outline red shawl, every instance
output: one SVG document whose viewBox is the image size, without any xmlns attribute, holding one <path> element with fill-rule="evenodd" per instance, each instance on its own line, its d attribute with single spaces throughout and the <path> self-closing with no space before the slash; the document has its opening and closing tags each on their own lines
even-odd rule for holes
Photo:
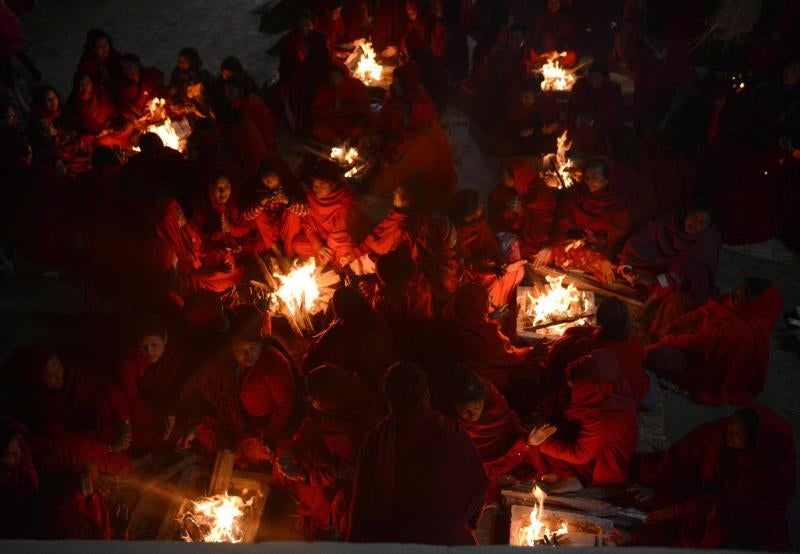
<svg viewBox="0 0 800 554">
<path fill-rule="evenodd" d="M 437 413 L 429 405 L 421 405 L 411 409 L 392 412 L 367 439 L 359 454 L 350 517 L 349 542 L 414 543 L 452 545 L 475 544 L 468 528 L 480 510 L 488 484 L 478 453 L 467 435 L 456 422 Z"/>
<path fill-rule="evenodd" d="M 563 414 L 564 419 L 579 426 L 578 436 L 573 440 L 567 440 L 556 434 L 539 446 L 539 451 L 546 456 L 553 472 L 560 475 L 578 477 L 586 484 L 590 483 L 595 485 L 624 483 L 627 479 L 630 462 L 635 452 L 638 439 L 637 402 L 622 374 L 616 356 L 608 350 L 596 350 L 567 367 L 568 378 L 574 369 L 586 363 L 588 358 L 593 359 L 596 365 L 590 369 L 590 373 L 579 378 L 572 383 L 570 403 Z"/>
<path fill-rule="evenodd" d="M 668 452 L 646 458 L 639 469 L 639 480 L 643 485 L 653 487 L 667 495 L 675 504 L 679 517 L 677 542 L 683 547 L 720 549 L 729 548 L 753 550 L 785 551 L 789 549 L 789 533 L 786 522 L 786 510 L 795 493 L 796 481 L 796 450 L 791 426 L 782 418 L 765 406 L 751 405 L 758 415 L 759 421 L 755 445 L 752 450 L 738 454 L 725 445 L 729 419 L 725 418 L 701 425 L 671 447 Z"/>
<path fill-rule="evenodd" d="M 108 84 L 115 76 L 115 72 L 118 68 L 120 62 L 121 56 L 117 51 L 111 50 L 107 58 L 101 61 L 99 61 L 93 52 L 88 53 L 84 51 L 80 59 L 76 72 L 85 72 L 91 75 L 97 83 Z"/>
<path fill-rule="evenodd" d="M 214 184 L 210 182 L 204 194 L 196 200 L 192 213 L 192 226 L 207 239 L 217 242 L 230 242 L 230 239 L 240 239 L 252 231 L 254 227 L 248 222 L 244 221 L 235 190 L 233 190 L 227 202 L 221 205 L 215 201 L 213 190 Z M 229 231 L 223 234 L 221 223 L 223 214 L 227 222 Z"/>
<path fill-rule="evenodd" d="M 761 392 L 765 382 L 770 350 L 770 334 L 783 306 L 783 298 L 776 288 L 771 287 L 758 297 L 742 306 L 735 306 L 730 296 L 725 296 L 721 301 L 711 300 L 704 306 L 673 322 L 668 328 L 669 334 L 663 337 L 661 343 L 684 351 L 689 358 L 690 370 L 680 378 L 679 384 L 690 391 L 698 402 L 713 405 L 735 404 L 740 405 L 753 401 Z"/>
<path fill-rule="evenodd" d="M 156 214 L 155 226 L 156 234 L 159 239 L 169 246 L 178 258 L 177 270 L 181 273 L 188 273 L 201 267 L 200 253 L 202 244 L 199 236 L 188 224 L 181 227 L 178 224 L 177 210 L 180 206 L 176 199 L 170 198 L 160 205 Z"/>
<path fill-rule="evenodd" d="M 236 124 L 222 124 L 219 128 L 219 135 L 222 140 L 226 156 L 242 173 L 247 178 L 257 178 L 261 162 L 271 154 L 271 144 L 266 143 L 261 132 L 255 122 L 246 117 L 242 117 Z"/>
<path fill-rule="evenodd" d="M 566 239 L 566 235 L 571 231 L 583 232 L 588 231 L 605 235 L 607 242 L 606 254 L 611 255 L 618 250 L 630 229 L 631 224 L 630 209 L 630 200 L 628 196 L 614 191 L 613 184 L 605 191 L 593 193 L 581 182 L 568 189 L 561 202 L 559 212 L 555 222 L 554 233 L 556 239 L 562 241 Z"/>
<path fill-rule="evenodd" d="M 132 424 L 145 424 L 161 423 L 163 417 L 174 412 L 172 404 L 182 384 L 183 370 L 183 356 L 170 344 L 160 359 L 155 364 L 150 364 L 142 357 L 137 348 L 131 349 L 121 363 L 118 374 L 119 384 L 127 400 L 131 413 Z"/>
<path fill-rule="evenodd" d="M 312 137 L 319 141 L 328 144 L 357 139 L 363 134 L 372 115 L 368 90 L 365 84 L 356 78 L 350 75 L 348 70 L 344 69 L 344 80 L 339 86 L 334 86 L 326 80 L 319 84 L 314 94 L 311 109 L 315 121 L 312 127 Z M 339 67 L 338 63 L 333 65 Z"/>
<path fill-rule="evenodd" d="M 242 112 L 246 118 L 250 120 L 255 126 L 268 150 L 272 151 L 275 141 L 277 129 L 277 123 L 270 110 L 261 99 L 256 94 L 251 94 L 234 103 L 234 107 Z"/>
<path fill-rule="evenodd" d="M 139 117 L 144 115 L 148 103 L 154 98 L 166 96 L 166 91 L 163 74 L 157 68 L 142 68 L 138 83 L 124 77 L 117 85 L 116 90 L 117 105 L 120 111 L 133 117 Z"/>
<path fill-rule="evenodd" d="M 500 461 L 506 456 L 519 440 L 527 437 L 528 432 L 520 421 L 516 413 L 510 409 L 506 400 L 500 392 L 488 381 L 483 380 L 483 385 L 486 392 L 483 412 L 478 420 L 474 422 L 459 419 L 459 424 L 466 432 L 474 444 L 484 464 Z"/>
<path fill-rule="evenodd" d="M 406 33 L 409 20 L 405 8 L 406 0 L 384 0 L 379 3 L 374 17 L 374 21 L 371 36 L 375 48 L 379 52 L 388 46 L 399 46 Z M 418 15 L 422 18 L 422 13 Z"/>
<path fill-rule="evenodd" d="M 81 99 L 75 91 L 70 100 L 69 106 L 82 132 L 88 134 L 96 135 L 103 131 L 111 129 L 119 120 L 119 114 L 111 99 L 103 87 L 95 82 L 93 95 L 88 99 Z"/>
<path fill-rule="evenodd" d="M 346 185 L 342 185 L 325 198 L 320 198 L 310 191 L 306 194 L 309 211 L 302 224 L 305 235 L 315 250 L 322 246 L 327 246 L 333 250 L 337 258 L 350 253 L 360 237 L 363 217 L 352 189 Z"/>
<path fill-rule="evenodd" d="M 410 280 L 405 289 L 395 290 L 387 286 L 379 285 L 371 299 L 373 309 L 384 317 L 397 338 L 399 331 L 407 322 L 417 320 L 433 318 L 432 296 L 429 281 L 419 272 L 415 277 Z"/>
<path fill-rule="evenodd" d="M 531 347 L 520 348 L 514 347 L 495 322 L 488 321 L 489 293 L 483 286 L 467 282 L 459 288 L 441 312 L 447 324 L 444 347 L 456 359 L 465 363 L 479 375 L 503 391 L 509 382 L 511 370 L 523 366 L 531 353 Z"/>
<path fill-rule="evenodd" d="M 500 244 L 488 225 L 486 218 L 482 217 L 473 222 L 457 228 L 457 246 L 460 258 L 466 263 L 479 263 L 482 261 L 492 261 L 503 262 L 504 256 Z"/>
<path fill-rule="evenodd" d="M 280 80 L 283 84 L 292 81 L 307 55 L 306 36 L 308 36 L 299 29 L 295 28 L 290 31 L 281 37 L 281 46 L 279 62 L 279 70 Z"/>
<path fill-rule="evenodd" d="M 676 214 L 651 223 L 628 240 L 620 254 L 620 263 L 631 265 L 636 269 L 646 271 L 654 275 L 667 272 L 677 273 L 688 281 L 688 290 L 700 304 L 706 302 L 712 294 L 721 245 L 721 237 L 717 229 L 711 228 L 695 236 L 685 233 L 683 218 Z"/>
</svg>

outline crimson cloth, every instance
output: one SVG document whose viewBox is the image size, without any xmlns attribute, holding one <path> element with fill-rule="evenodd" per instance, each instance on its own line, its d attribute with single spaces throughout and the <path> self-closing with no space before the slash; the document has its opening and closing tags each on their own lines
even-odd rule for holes
<svg viewBox="0 0 800 554">
<path fill-rule="evenodd" d="M 349 542 L 412 543 L 454 545 L 476 544 L 469 528 L 481 508 L 488 484 L 478 453 L 467 435 L 454 420 L 442 416 L 428 405 L 423 404 L 410 409 L 391 412 L 368 437 L 359 453 L 350 518 Z"/>
<path fill-rule="evenodd" d="M 30 449 L 26 440 L 30 433 L 23 425 L 8 417 L 0 416 L 0 428 L 6 433 L 11 433 L 18 438 L 21 454 L 19 464 L 13 470 L 5 469 L 0 469 L 0 492 L 5 499 L 14 498 L 21 499 L 26 495 L 34 493 L 39 489 L 39 476 L 34 464 Z"/>
<path fill-rule="evenodd" d="M 521 158 L 511 162 L 513 175 L 513 187 L 506 187 L 502 184 L 495 187 L 491 192 L 488 199 L 488 205 L 490 222 L 496 231 L 507 231 L 515 234 L 519 237 L 522 257 L 527 258 L 533 256 L 550 240 L 554 215 L 556 211 L 556 200 L 554 192 L 538 177 L 533 167 Z"/>
<path fill-rule="evenodd" d="M 620 85 L 607 79 L 600 87 L 594 88 L 585 77 L 578 80 L 573 87 L 568 101 L 568 116 L 573 129 L 570 134 L 577 147 L 586 152 L 596 152 L 606 134 L 612 129 L 624 123 L 625 107 Z M 591 125 L 586 125 L 583 118 L 587 118 L 592 121 Z"/>
<path fill-rule="evenodd" d="M 104 131 L 112 129 L 120 120 L 120 116 L 112 100 L 104 88 L 95 81 L 93 95 L 87 99 L 81 99 L 75 91 L 70 98 L 68 104 L 72 117 L 76 120 L 80 132 L 92 135 L 96 135 Z"/>
<path fill-rule="evenodd" d="M 559 242 L 565 242 L 569 233 L 578 232 L 584 235 L 589 231 L 600 237 L 601 243 L 606 243 L 604 248 L 601 244 L 595 249 L 600 253 L 610 257 L 618 251 L 631 227 L 630 198 L 626 195 L 615 190 L 613 182 L 606 190 L 593 193 L 581 182 L 568 189 L 561 202 L 554 226 L 554 237 Z"/>
<path fill-rule="evenodd" d="M 116 77 L 119 70 L 121 56 L 117 51 L 112 49 L 107 58 L 103 60 L 99 60 L 93 52 L 84 52 L 81 57 L 77 68 L 76 73 L 83 72 L 88 73 L 96 83 L 101 83 L 107 85 Z"/>
<path fill-rule="evenodd" d="M 388 46 L 399 46 L 403 38 L 407 33 L 409 21 L 406 10 L 406 0 L 384 0 L 379 3 L 374 16 L 371 38 L 377 52 L 380 52 Z"/>
<path fill-rule="evenodd" d="M 243 113 L 245 118 L 249 120 L 255 126 L 268 150 L 272 151 L 275 143 L 277 130 L 277 123 L 272 113 L 260 97 L 255 94 L 250 94 L 239 100 L 234 103 L 234 107 Z"/>
<path fill-rule="evenodd" d="M 639 482 L 664 494 L 673 504 L 678 514 L 675 527 L 669 534 L 669 541 L 683 547 L 717 549 L 731 548 L 766 551 L 785 551 L 789 549 L 789 534 L 786 518 L 786 510 L 794 495 L 796 484 L 796 449 L 791 426 L 783 418 L 764 406 L 749 405 L 757 413 L 759 422 L 753 449 L 738 453 L 727 446 L 726 439 L 729 417 L 701 425 L 671 447 L 666 453 L 649 456 L 643 460 L 639 470 Z"/>
<path fill-rule="evenodd" d="M 453 358 L 466 364 L 481 377 L 496 386 L 500 391 L 504 391 L 512 377 L 514 370 L 522 370 L 533 349 L 529 347 L 520 348 L 514 347 L 495 322 L 488 320 L 489 292 L 483 287 L 473 283 L 467 283 L 458 288 L 441 313 L 447 325 L 444 331 L 443 344 L 444 348 Z"/>
<path fill-rule="evenodd" d="M 116 87 L 116 98 L 118 109 L 129 118 L 138 118 L 145 115 L 148 103 L 155 98 L 167 96 L 167 92 L 164 82 L 164 75 L 157 68 L 146 68 L 142 67 L 139 81 L 135 82 L 127 78 L 120 79 Z"/>
<path fill-rule="evenodd" d="M 249 437 L 258 437 L 266 444 L 273 444 L 286 429 L 294 408 L 296 399 L 296 384 L 292 362 L 269 339 L 264 341 L 261 355 L 253 368 L 239 369 L 235 360 L 228 352 L 210 361 L 192 378 L 185 385 L 178 402 L 182 412 L 190 418 L 197 414 L 196 401 L 212 408 L 212 436 L 207 438 L 198 437 L 205 449 L 213 453 L 232 439 L 235 445 Z"/>
<path fill-rule="evenodd" d="M 152 364 L 146 361 L 137 348 L 131 349 L 120 364 L 117 380 L 130 408 L 134 445 L 145 447 L 160 443 L 164 433 L 165 416 L 176 414 L 172 403 L 180 391 L 184 374 L 183 357 L 180 351 L 175 348 L 171 340 L 164 353 L 158 361 Z"/>
<path fill-rule="evenodd" d="M 326 80 L 320 83 L 314 95 L 311 108 L 314 121 L 310 132 L 313 138 L 326 144 L 334 144 L 340 142 L 350 142 L 360 137 L 365 131 L 372 114 L 369 99 L 369 93 L 365 84 L 358 79 L 352 76 L 346 68 L 342 68 L 344 81 L 336 87 Z"/>
<path fill-rule="evenodd" d="M 390 327 L 381 315 L 373 313 L 369 319 L 353 324 L 345 325 L 343 321 L 337 319 L 325 330 L 316 336 L 307 351 L 302 364 L 303 370 L 307 372 L 323 364 L 334 365 L 359 376 L 362 381 L 376 391 L 381 390 L 383 376 L 387 368 L 393 363 L 397 361 Z"/>
<path fill-rule="evenodd" d="M 443 63 L 431 49 L 430 45 L 426 42 L 422 30 L 415 29 L 407 35 L 405 43 L 409 58 L 418 65 L 420 83 L 424 89 L 430 96 L 438 111 L 442 113 L 450 96 L 450 80 Z"/>
<path fill-rule="evenodd" d="M 299 256 L 314 256 L 320 247 L 328 247 L 333 251 L 335 260 L 351 252 L 362 233 L 364 218 L 352 189 L 346 185 L 341 185 L 328 196 L 320 198 L 309 190 L 306 197 L 309 211 L 302 221 L 302 233 L 297 235 L 293 243 L 293 249 Z"/>
<path fill-rule="evenodd" d="M 103 473 L 123 474 L 130 470 L 131 462 L 127 455 L 109 453 L 108 446 L 115 441 L 124 422 L 130 420 L 130 412 L 124 396 L 117 386 L 97 375 L 69 367 L 64 368 L 63 386 L 56 390 L 47 389 L 42 382 L 44 366 L 57 354 L 49 347 L 35 346 L 15 351 L 12 355 L 19 381 L 13 409 L 19 421 L 27 426 L 34 435 L 51 440 L 56 447 L 65 452 L 71 467 L 78 470 L 93 461 Z"/>
<path fill-rule="evenodd" d="M 445 0 L 444 5 L 444 19 L 432 18 L 427 27 L 427 35 L 432 51 L 441 61 L 452 79 L 457 82 L 467 77 L 469 72 L 469 53 L 467 35 L 460 21 L 460 0 Z"/>
<path fill-rule="evenodd" d="M 567 423 L 578 427 L 577 437 L 565 437 L 561 434 L 553 435 L 537 448 L 539 454 L 543 454 L 544 466 L 538 456 L 532 454 L 532 460 L 540 474 L 551 472 L 562 477 L 576 477 L 587 485 L 619 484 L 626 482 L 631 461 L 636 449 L 638 438 L 637 403 L 619 367 L 611 368 L 609 363 L 603 362 L 606 367 L 598 367 L 593 374 L 579 378 L 572 383 L 570 402 L 562 414 Z"/>
<path fill-rule="evenodd" d="M 661 342 L 648 348 L 646 366 L 657 373 L 675 381 L 680 386 L 689 391 L 697 402 L 711 405 L 744 404 L 755 399 L 763 390 L 768 366 L 771 331 L 783 308 L 783 298 L 775 287 L 771 287 L 757 297 L 741 306 L 735 305 L 730 295 L 726 295 L 719 301 L 712 299 L 705 305 L 676 320 L 667 327 L 667 334 L 661 338 Z M 678 350 L 686 357 L 667 356 L 663 346 Z"/>
<path fill-rule="evenodd" d="M 737 245 L 763 242 L 776 236 L 778 229 L 778 200 L 780 189 L 780 175 L 781 169 L 775 156 L 771 150 L 762 152 L 743 144 L 725 139 L 719 139 L 711 145 L 709 176 L 710 183 L 709 192 L 711 198 L 719 210 L 718 226 L 725 244 Z"/>
<path fill-rule="evenodd" d="M 714 289 L 714 282 L 722 242 L 720 233 L 713 227 L 697 234 L 686 234 L 682 215 L 672 215 L 650 223 L 627 241 L 619 257 L 620 263 L 630 265 L 635 269 L 644 271 L 653 276 L 669 272 L 679 274 L 686 282 L 682 289 L 690 294 L 698 307 L 709 299 Z"/>
<path fill-rule="evenodd" d="M 556 141 L 561 129 L 559 125 L 549 134 L 542 133 L 543 125 L 560 124 L 560 110 L 556 100 L 552 94 L 544 92 L 539 94 L 533 105 L 527 107 L 523 105 L 518 95 L 510 99 L 510 108 L 504 118 L 495 124 L 496 128 L 485 141 L 484 148 L 503 157 L 511 155 L 527 155 L 554 152 L 556 148 Z M 529 129 L 534 131 L 529 137 L 520 136 L 522 132 Z"/>
<path fill-rule="evenodd" d="M 243 114 L 236 123 L 221 123 L 218 129 L 224 152 L 231 163 L 248 179 L 257 179 L 261 162 L 270 155 L 272 145 L 265 142 L 264 137 L 256 122 Z"/>
<path fill-rule="evenodd" d="M 496 44 L 472 78 L 474 89 L 472 108 L 473 121 L 482 129 L 489 129 L 495 127 L 497 123 L 508 119 L 509 108 L 513 103 L 513 98 L 517 95 L 518 87 L 527 74 L 525 63 L 527 52 L 527 47 L 520 48 L 509 44 L 508 39 Z"/>
<path fill-rule="evenodd" d="M 413 261 L 417 263 L 420 271 L 428 281 L 434 300 L 441 300 L 454 291 L 457 286 L 457 269 L 455 265 L 455 255 L 446 243 L 447 223 L 444 219 L 433 217 L 420 210 L 404 208 L 392 208 L 387 215 L 366 237 L 355 252 L 359 255 L 366 253 L 380 255 L 402 248 L 407 249 Z"/>
<path fill-rule="evenodd" d="M 418 272 L 404 287 L 396 289 L 383 283 L 379 283 L 370 298 L 373 309 L 385 319 L 390 327 L 399 349 L 401 343 L 415 321 L 431 319 L 433 315 L 433 302 L 430 284 L 422 273 Z"/>
<path fill-rule="evenodd" d="M 575 23 L 563 4 L 558 11 L 553 12 L 548 9 L 540 11 L 534 18 L 534 23 L 531 28 L 530 38 L 534 44 L 541 41 L 542 35 L 546 33 L 552 36 L 556 43 L 556 49 L 560 51 L 575 47 L 578 34 Z"/>
<path fill-rule="evenodd" d="M 212 185 L 204 190 L 196 201 L 192 211 L 191 224 L 196 232 L 204 237 L 207 246 L 213 244 L 215 249 L 239 245 L 247 235 L 253 231 L 253 225 L 245 220 L 240 208 L 235 190 L 231 194 L 227 202 L 220 204 L 215 201 Z M 223 219 L 226 224 L 223 229 Z"/>
<path fill-rule="evenodd" d="M 295 28 L 284 35 L 281 39 L 281 45 L 279 61 L 279 74 L 281 83 L 287 83 L 292 81 L 307 56 L 306 35 L 302 30 Z"/>
</svg>

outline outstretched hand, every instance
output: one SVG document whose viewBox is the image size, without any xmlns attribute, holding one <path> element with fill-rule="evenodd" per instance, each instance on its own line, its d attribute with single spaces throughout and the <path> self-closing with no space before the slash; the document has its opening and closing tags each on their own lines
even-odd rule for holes
<svg viewBox="0 0 800 554">
<path fill-rule="evenodd" d="M 543 424 L 535 427 L 531 430 L 528 439 L 528 444 L 532 446 L 538 446 L 542 444 L 557 431 L 557 427 L 555 425 L 547 424 Z"/>
</svg>

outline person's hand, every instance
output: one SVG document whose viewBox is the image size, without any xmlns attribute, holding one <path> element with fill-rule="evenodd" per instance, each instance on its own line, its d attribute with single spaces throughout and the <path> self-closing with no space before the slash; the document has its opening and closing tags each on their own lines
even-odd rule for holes
<svg viewBox="0 0 800 554">
<path fill-rule="evenodd" d="M 542 248 L 536 255 L 533 260 L 533 264 L 535 268 L 538 268 L 546 266 L 550 264 L 552 259 L 552 249 L 548 248 Z"/>
<path fill-rule="evenodd" d="M 628 487 L 627 491 L 633 495 L 636 500 L 640 502 L 646 502 L 652 499 L 655 495 L 654 490 L 638 485 L 633 485 Z"/>
<path fill-rule="evenodd" d="M 197 436 L 197 432 L 196 429 L 192 428 L 179 438 L 176 445 L 178 450 L 187 450 L 191 448 L 193 443 Z"/>
<path fill-rule="evenodd" d="M 340 267 L 344 267 L 343 268 L 347 266 L 355 260 L 355 257 L 351 254 L 349 253 L 344 255 L 339 258 L 339 263 Z"/>
<path fill-rule="evenodd" d="M 309 213 L 309 209 L 307 204 L 303 203 L 291 203 L 287 209 L 291 212 L 301 217 L 305 216 Z"/>
<path fill-rule="evenodd" d="M 532 128 L 525 128 L 520 131 L 520 137 L 524 138 L 528 138 L 532 136 L 534 133 L 534 129 Z"/>
<path fill-rule="evenodd" d="M 557 431 L 557 427 L 550 424 L 543 424 L 535 427 L 530 431 L 528 438 L 528 444 L 532 446 L 538 446 L 545 442 L 545 441 Z"/>
<path fill-rule="evenodd" d="M 109 450 L 113 453 L 119 453 L 124 451 L 130 448 L 132 440 L 132 434 L 130 428 L 126 428 L 121 432 L 113 443 L 109 446 Z"/>
<path fill-rule="evenodd" d="M 174 430 L 176 422 L 176 417 L 173 415 L 169 415 L 165 418 L 164 425 L 164 441 L 168 440 L 172 434 Z"/>
<path fill-rule="evenodd" d="M 600 272 L 602 282 L 606 285 L 610 285 L 614 283 L 615 279 L 614 269 L 610 261 L 604 259 L 599 265 L 599 274 Z"/>
<path fill-rule="evenodd" d="M 651 524 L 667 521 L 677 518 L 677 513 L 674 506 L 669 506 L 648 513 L 645 522 Z"/>
<path fill-rule="evenodd" d="M 394 57 L 397 53 L 398 52 L 396 47 L 392 46 L 388 46 L 381 52 L 381 56 L 387 58 Z"/>
<path fill-rule="evenodd" d="M 541 131 L 542 135 L 550 135 L 558 131 L 560 127 L 559 123 L 555 122 L 555 123 L 546 124 L 542 126 Z"/>
<path fill-rule="evenodd" d="M 307 473 L 304 467 L 297 462 L 293 453 L 289 452 L 278 457 L 277 464 L 279 472 L 291 481 L 301 481 L 305 480 Z"/>
<path fill-rule="evenodd" d="M 331 249 L 326 246 L 321 246 L 316 253 L 316 257 L 319 263 L 320 267 L 325 266 L 332 259 L 333 253 L 332 249 Z"/>
</svg>

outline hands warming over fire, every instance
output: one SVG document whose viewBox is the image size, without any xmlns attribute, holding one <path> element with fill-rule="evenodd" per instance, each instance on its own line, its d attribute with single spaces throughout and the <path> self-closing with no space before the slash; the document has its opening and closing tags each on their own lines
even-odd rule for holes
<svg viewBox="0 0 800 554">
<path fill-rule="evenodd" d="M 553 256 L 552 249 L 548 248 L 542 248 L 536 255 L 533 261 L 534 268 L 538 268 L 549 265 L 552 261 Z"/>
<path fill-rule="evenodd" d="M 332 258 L 334 253 L 331 249 L 324 245 L 319 247 L 316 253 L 316 256 L 319 267 L 323 267 L 328 264 Z"/>
<path fill-rule="evenodd" d="M 555 425 L 547 424 L 541 424 L 533 428 L 530 432 L 528 438 L 528 445 L 533 446 L 538 446 L 542 444 L 557 431 L 557 427 Z"/>
<path fill-rule="evenodd" d="M 306 469 L 300 464 L 296 460 L 293 453 L 287 452 L 278 457 L 277 462 L 277 466 L 280 473 L 289 480 L 296 481 L 305 481 L 308 476 Z"/>
<path fill-rule="evenodd" d="M 178 450 L 189 450 L 197 436 L 198 432 L 195 428 L 190 428 L 187 432 L 182 435 L 177 442 L 176 446 Z"/>
<path fill-rule="evenodd" d="M 287 208 L 289 211 L 301 217 L 308 215 L 309 211 L 308 205 L 304 203 L 294 202 L 296 203 L 290 203 Z"/>
</svg>

